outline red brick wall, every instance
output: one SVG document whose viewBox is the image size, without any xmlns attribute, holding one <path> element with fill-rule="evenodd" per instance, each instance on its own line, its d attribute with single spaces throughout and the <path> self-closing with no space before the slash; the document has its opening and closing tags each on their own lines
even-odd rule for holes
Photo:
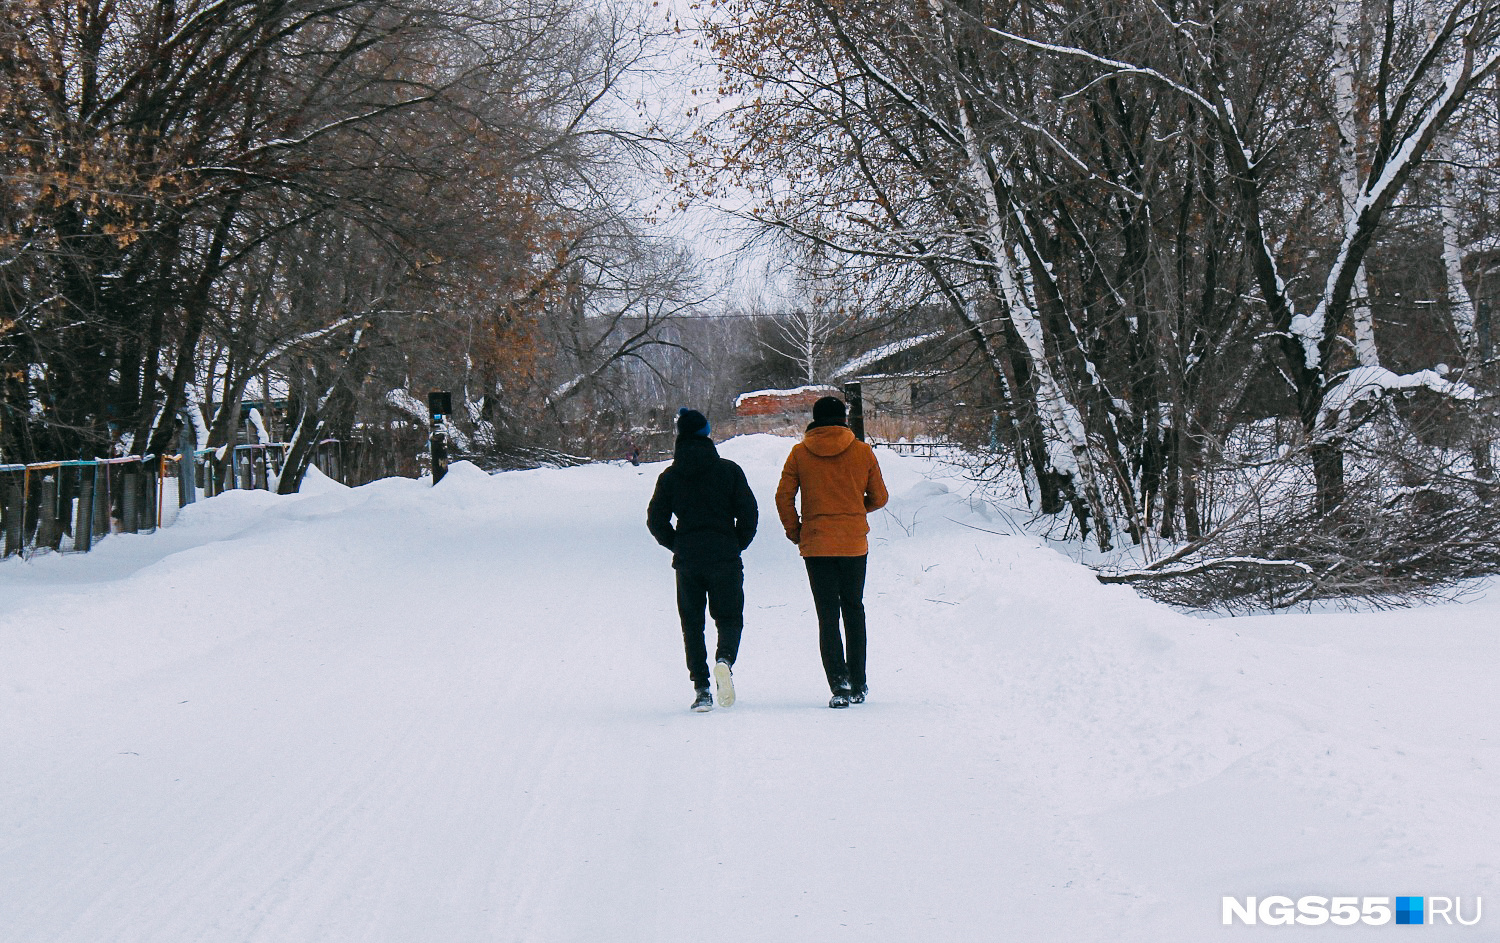
<svg viewBox="0 0 1500 943">
<path fill-rule="evenodd" d="M 740 400 L 735 413 L 739 417 L 761 416 L 802 413 L 810 414 L 812 406 L 817 400 L 825 396 L 837 395 L 838 391 L 833 386 L 792 391 L 766 391 L 763 395 L 747 396 Z"/>
</svg>

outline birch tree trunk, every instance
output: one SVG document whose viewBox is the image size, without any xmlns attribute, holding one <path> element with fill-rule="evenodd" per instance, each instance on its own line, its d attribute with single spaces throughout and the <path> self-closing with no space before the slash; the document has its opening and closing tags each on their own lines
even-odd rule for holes
<svg viewBox="0 0 1500 943">
<path fill-rule="evenodd" d="M 1332 0 L 1332 76 L 1337 134 L 1342 216 L 1347 218 L 1359 195 L 1362 181 L 1360 161 L 1361 126 L 1355 81 L 1360 47 L 1355 32 L 1361 18 L 1362 0 Z M 1351 314 L 1354 329 L 1357 361 L 1363 366 L 1380 366 L 1365 266 L 1362 261 L 1356 271 Z"/>
<path fill-rule="evenodd" d="M 1005 237 L 1004 216 L 996 194 L 996 183 L 961 92 L 955 87 L 959 103 L 959 117 L 967 152 L 965 157 L 972 180 L 979 191 L 985 215 L 984 226 L 989 251 L 1002 291 L 1007 313 L 1025 348 L 1036 384 L 1038 410 L 1059 449 L 1048 457 L 1053 470 L 1076 479 L 1093 518 L 1096 540 L 1102 552 L 1112 548 L 1112 531 L 1080 410 L 1067 397 L 1047 354 L 1043 326 L 1031 301 L 1024 292 Z M 1080 520 L 1081 526 L 1087 527 L 1089 522 Z"/>
<path fill-rule="evenodd" d="M 1463 253 L 1458 206 L 1459 197 L 1456 171 L 1452 159 L 1452 142 L 1450 134 L 1445 133 L 1436 144 L 1437 158 L 1441 162 L 1439 208 L 1441 222 L 1442 256 L 1451 319 L 1460 343 L 1466 354 L 1471 354 L 1476 346 L 1477 340 L 1474 302 L 1465 284 L 1463 276 Z"/>
</svg>

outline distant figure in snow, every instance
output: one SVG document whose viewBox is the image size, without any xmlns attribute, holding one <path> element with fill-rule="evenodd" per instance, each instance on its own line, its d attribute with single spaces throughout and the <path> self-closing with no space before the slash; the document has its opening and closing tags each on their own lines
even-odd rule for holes
<svg viewBox="0 0 1500 943">
<path fill-rule="evenodd" d="M 694 409 L 679 410 L 673 463 L 659 477 L 647 511 L 647 525 L 656 541 L 673 552 L 678 605 L 689 673 L 697 695 L 690 709 L 701 712 L 713 709 L 705 640 L 705 600 L 717 628 L 716 661 L 713 670 L 720 706 L 729 708 L 735 700 L 731 669 L 736 659 L 743 627 L 743 566 L 740 554 L 751 544 L 757 529 L 758 507 L 743 470 L 735 463 L 720 457 L 711 439 L 708 419 Z"/>
<path fill-rule="evenodd" d="M 639 466 L 641 452 L 640 447 L 636 444 L 632 442 L 629 454 L 629 459 L 632 466 Z"/>
<path fill-rule="evenodd" d="M 832 696 L 828 706 L 841 709 L 864 701 L 867 694 L 866 663 L 867 636 L 863 596 L 868 550 L 868 514 L 886 505 L 888 493 L 872 448 L 857 439 L 846 424 L 846 404 L 832 396 L 817 400 L 803 441 L 794 446 L 786 461 L 776 494 L 777 509 L 788 539 L 797 544 L 806 567 L 818 619 L 821 657 Z M 801 518 L 794 500 L 801 491 Z M 845 639 L 841 638 L 839 622 L 842 614 Z"/>
</svg>

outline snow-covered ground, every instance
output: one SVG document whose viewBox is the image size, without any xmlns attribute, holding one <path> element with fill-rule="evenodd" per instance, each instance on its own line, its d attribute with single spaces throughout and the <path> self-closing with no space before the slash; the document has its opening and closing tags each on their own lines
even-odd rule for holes
<svg viewBox="0 0 1500 943">
<path fill-rule="evenodd" d="M 772 493 L 789 440 L 752 435 L 722 447 L 745 467 L 762 505 L 762 533 L 747 555 L 747 615 L 735 708 L 692 715 L 667 555 L 646 534 L 643 512 L 659 466 L 601 465 L 490 476 L 461 464 L 437 487 L 395 478 L 350 491 L 325 482 L 297 497 L 238 491 L 192 507 L 156 536 L 113 536 L 91 555 L 0 563 L 0 939 L 22 943 L 614 941 L 1198 941 L 1226 934 L 1366 938 L 1402 932 L 1392 927 L 1222 927 L 1222 896 L 1445 896 L 1491 905 L 1478 926 L 1427 927 L 1429 936 L 1500 940 L 1500 605 L 1492 600 L 1398 612 L 1202 621 L 1098 584 L 1087 571 L 1029 537 L 1003 536 L 1004 517 L 963 497 L 963 481 L 939 464 L 880 453 L 894 500 L 872 519 L 870 703 L 829 711 L 801 563 L 775 521 Z"/>
</svg>

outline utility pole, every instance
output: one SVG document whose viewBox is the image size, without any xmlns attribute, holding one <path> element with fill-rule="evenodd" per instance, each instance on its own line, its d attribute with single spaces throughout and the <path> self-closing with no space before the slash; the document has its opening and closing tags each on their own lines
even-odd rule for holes
<svg viewBox="0 0 1500 943">
<path fill-rule="evenodd" d="M 860 382 L 855 381 L 845 384 L 844 389 L 845 397 L 848 409 L 847 420 L 850 429 L 861 442 L 865 440 L 862 403 L 862 390 Z"/>
</svg>

